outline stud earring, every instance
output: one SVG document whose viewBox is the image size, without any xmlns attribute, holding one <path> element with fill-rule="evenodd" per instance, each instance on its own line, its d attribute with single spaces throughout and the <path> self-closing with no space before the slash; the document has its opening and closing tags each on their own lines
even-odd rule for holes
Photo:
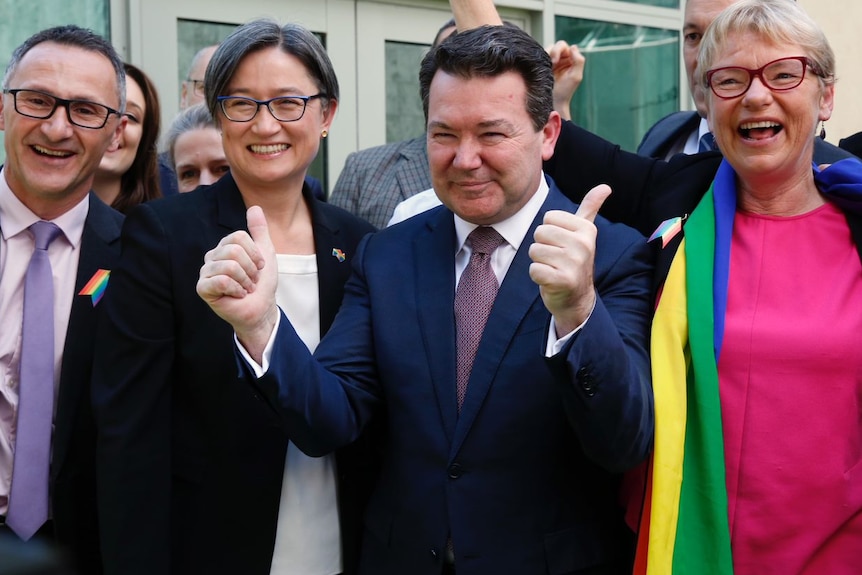
<svg viewBox="0 0 862 575">
<path fill-rule="evenodd" d="M 321 136 L 324 140 L 328 135 L 328 131 L 324 129 L 324 130 L 321 131 Z"/>
</svg>

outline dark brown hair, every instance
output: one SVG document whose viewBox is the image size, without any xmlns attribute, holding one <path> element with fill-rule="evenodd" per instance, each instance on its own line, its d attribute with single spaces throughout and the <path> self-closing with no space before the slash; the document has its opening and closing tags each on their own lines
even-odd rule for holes
<svg viewBox="0 0 862 575">
<path fill-rule="evenodd" d="M 137 83 L 143 93 L 146 110 L 142 119 L 142 136 L 133 161 L 128 170 L 121 176 L 121 191 L 110 207 L 125 213 L 138 204 L 160 197 L 157 142 L 160 128 L 160 106 L 157 92 L 151 80 L 142 70 L 131 64 L 124 63 L 126 76 Z"/>
</svg>

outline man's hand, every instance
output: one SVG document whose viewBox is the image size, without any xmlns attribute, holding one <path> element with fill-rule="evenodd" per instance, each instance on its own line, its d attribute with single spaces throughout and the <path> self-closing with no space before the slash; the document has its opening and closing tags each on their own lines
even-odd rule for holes
<svg viewBox="0 0 862 575">
<path fill-rule="evenodd" d="M 247 211 L 247 221 L 250 234 L 243 231 L 234 232 L 222 239 L 217 246 L 206 254 L 197 285 L 197 293 L 213 310 L 218 316 L 232 325 L 239 340 L 254 360 L 260 364 L 264 349 L 276 324 L 279 312 L 275 300 L 277 273 L 275 251 L 269 235 L 267 223 L 262 208 L 254 206 Z"/>
<path fill-rule="evenodd" d="M 610 186 L 603 184 L 590 189 L 575 214 L 563 211 L 550 211 L 545 214 L 543 224 L 537 227 L 529 253 L 533 261 L 530 267 L 530 277 L 539 287 L 545 305 L 554 317 L 558 338 L 570 332 L 586 321 L 594 306 L 596 297 L 593 277 L 597 230 L 593 222 L 600 208 L 611 192 Z"/>
</svg>

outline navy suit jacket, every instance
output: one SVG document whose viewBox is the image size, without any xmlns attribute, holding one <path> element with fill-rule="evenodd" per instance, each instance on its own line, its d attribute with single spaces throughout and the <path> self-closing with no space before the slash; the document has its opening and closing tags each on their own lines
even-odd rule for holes
<svg viewBox="0 0 862 575">
<path fill-rule="evenodd" d="M 398 203 L 431 187 L 431 183 L 425 134 L 417 138 L 362 150 L 349 155 L 332 191 L 330 202 L 366 220 L 379 229 L 385 228 Z"/>
<path fill-rule="evenodd" d="M 550 316 L 529 273 L 531 237 L 546 210 L 577 210 L 551 183 L 551 192 L 522 243 L 500 287 L 479 347 L 461 413 L 456 407 L 456 362 L 454 310 L 456 237 L 452 212 L 441 206 L 366 238 L 357 253 L 341 311 L 312 359 L 282 315 L 269 370 L 257 383 L 283 417 L 290 437 L 309 454 L 323 454 L 351 442 L 375 415 L 388 428 L 382 472 L 366 514 L 360 572 L 367 575 L 439 575 L 448 535 L 454 543 L 458 575 L 505 573 L 521 575 L 630 572 L 617 493 L 618 474 L 643 460 L 651 444 L 653 425 L 652 402 L 646 344 L 651 309 L 650 286 L 651 268 L 644 239 L 634 231 L 599 218 L 594 280 L 599 298 L 592 316 L 561 352 L 549 360 L 543 356 Z"/>
<path fill-rule="evenodd" d="M 278 420 L 252 388 L 240 381 L 234 358 L 233 330 L 198 297 L 195 288 L 205 253 L 231 232 L 246 228 L 246 206 L 230 173 L 211 186 L 139 206 L 129 215 L 123 228 L 124 253 L 112 279 L 98 336 L 103 345 L 95 359 L 93 395 L 99 432 L 98 469 L 100 514 L 106 571 L 115 574 L 270 574 L 288 438 Z M 340 209 L 312 199 L 307 187 L 303 193 L 311 210 L 318 270 L 321 334 L 327 331 L 339 307 L 357 243 L 372 227 Z M 338 454 L 339 488 L 346 571 L 355 563 L 361 496 L 368 482 L 362 473 L 374 463 L 348 449 Z M 340 248 L 348 258 L 342 262 L 331 252 Z"/>
<path fill-rule="evenodd" d="M 671 147 L 682 138 L 687 138 L 690 133 L 698 129 L 701 118 L 696 111 L 679 111 L 671 114 L 661 119 L 648 130 L 638 147 L 637 153 L 643 156 L 662 159 L 666 159 Z M 816 136 L 814 148 L 814 162 L 818 164 L 830 164 L 845 158 L 852 157 L 850 153 L 825 141 Z"/>
<path fill-rule="evenodd" d="M 94 193 L 89 194 L 89 210 L 84 227 L 75 286 L 75 294 L 70 313 L 61 369 L 53 438 L 50 478 L 52 505 L 52 514 L 57 542 L 68 551 L 79 573 L 96 574 L 101 573 L 96 505 L 95 453 L 96 437 L 92 410 L 89 399 L 92 361 L 97 340 L 96 335 L 97 319 L 105 306 L 103 301 L 94 307 L 91 296 L 77 295 L 99 269 L 113 270 L 120 255 L 120 232 L 123 216 L 103 203 Z"/>
</svg>

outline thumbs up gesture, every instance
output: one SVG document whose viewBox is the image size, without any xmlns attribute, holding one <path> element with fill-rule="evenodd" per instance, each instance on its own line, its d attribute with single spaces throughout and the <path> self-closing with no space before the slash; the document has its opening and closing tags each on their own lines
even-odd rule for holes
<svg viewBox="0 0 862 575">
<path fill-rule="evenodd" d="M 576 213 L 561 211 L 550 211 L 545 214 L 543 224 L 537 227 L 528 253 L 533 261 L 530 267 L 530 277 L 539 287 L 545 305 L 554 317 L 558 337 L 573 331 L 588 318 L 595 304 L 596 296 L 593 277 L 597 230 L 593 222 L 600 208 L 611 192 L 610 186 L 602 184 L 590 190 L 584 198 Z"/>
<path fill-rule="evenodd" d="M 270 238 L 267 222 L 262 209 L 253 205 L 246 214 L 249 232 L 237 231 L 223 238 L 216 247 L 206 253 L 197 284 L 197 293 L 213 310 L 217 315 L 232 325 L 240 342 L 256 362 L 261 363 L 262 354 L 276 324 L 279 312 L 275 300 L 277 280 L 277 267 L 274 247 Z"/>
</svg>

